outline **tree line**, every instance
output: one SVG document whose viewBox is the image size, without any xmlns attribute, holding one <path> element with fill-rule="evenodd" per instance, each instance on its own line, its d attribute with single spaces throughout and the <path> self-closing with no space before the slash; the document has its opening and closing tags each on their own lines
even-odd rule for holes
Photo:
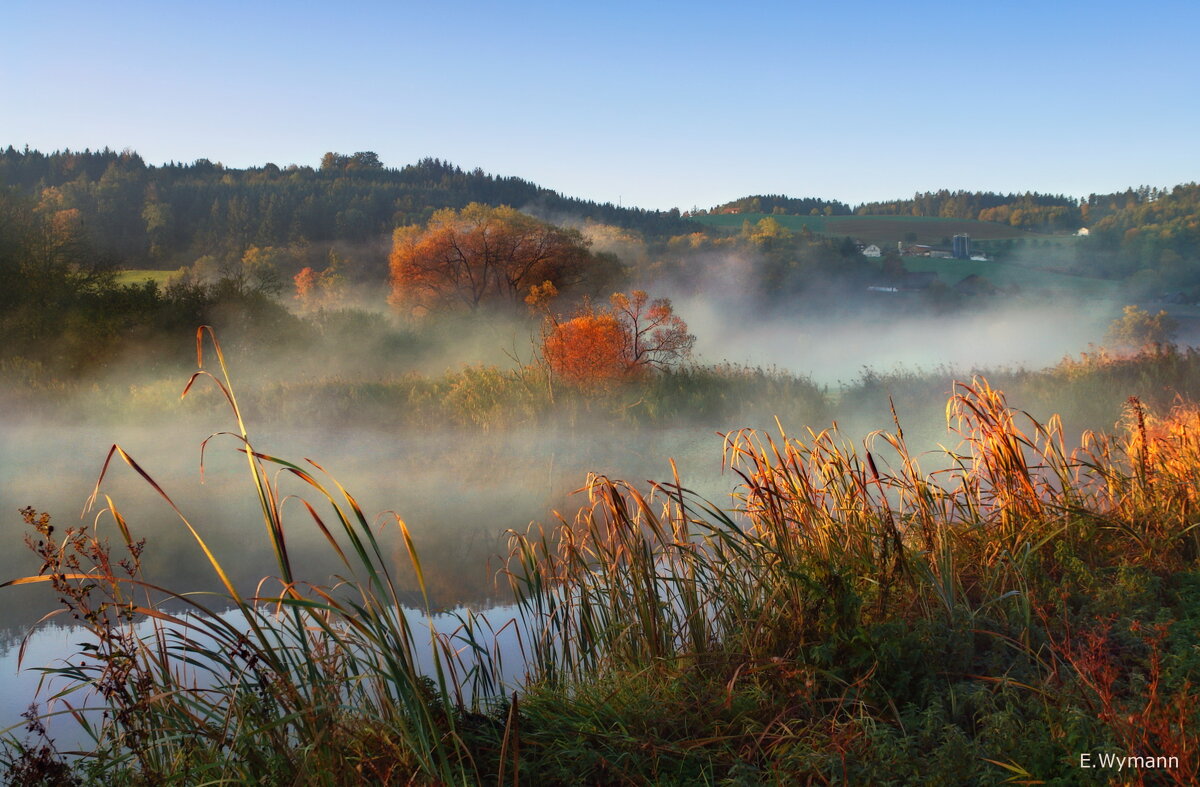
<svg viewBox="0 0 1200 787">
<path fill-rule="evenodd" d="M 858 215 L 893 215 L 965 219 L 998 222 L 1023 229 L 1046 231 L 1076 231 L 1082 224 L 1080 201 L 1071 197 L 1030 192 L 1019 194 L 1003 194 L 995 192 L 976 192 L 943 190 L 916 193 L 912 198 L 866 203 L 856 206 L 854 213 Z"/>
<path fill-rule="evenodd" d="M 1028 231 L 1068 235 L 1085 227 L 1089 232 L 1074 245 L 1072 267 L 1082 273 L 1122 279 L 1133 278 L 1135 288 L 1151 294 L 1168 290 L 1186 291 L 1200 299 L 1200 184 L 1190 183 L 1167 188 L 1143 186 L 1109 194 L 1092 193 L 1083 198 L 1028 192 L 1022 194 L 942 190 L 917 193 L 912 198 L 860 204 L 851 211 L 857 215 L 894 215 L 964 219 L 1000 223 Z M 711 209 L 715 212 L 728 212 L 844 215 L 840 203 L 772 196 L 745 197 Z"/>
<path fill-rule="evenodd" d="M 1200 183 L 1176 185 L 1172 190 L 1143 188 L 1107 195 L 1090 195 L 1083 205 L 1087 215 L 1089 235 L 1077 246 L 1081 257 L 1086 255 L 1098 269 L 1112 276 L 1137 276 L 1148 289 L 1200 289 Z"/>
<path fill-rule="evenodd" d="M 359 244 L 388 237 L 396 226 L 425 222 L 440 208 L 460 209 L 473 202 L 515 206 L 528 212 L 613 224 L 657 238 L 690 230 L 677 211 L 651 211 L 567 197 L 517 177 L 503 177 L 429 158 L 397 169 L 386 168 L 375 153 L 325 154 L 318 167 L 265 165 L 237 170 L 202 158 L 193 162 L 150 166 L 134 151 L 99 150 L 42 152 L 10 147 L 0 151 L 0 185 L 14 188 L 35 201 L 38 210 L 60 224 L 79 226 L 97 249 L 119 256 L 131 267 L 178 267 L 205 255 L 239 257 L 252 245 L 281 247 L 308 244 Z"/>
<path fill-rule="evenodd" d="M 772 195 L 751 195 L 716 206 L 708 210 L 693 209 L 692 215 L 732 213 L 765 213 L 779 215 L 849 215 L 853 212 L 850 206 L 840 201 L 817 198 L 797 198 L 774 194 Z"/>
<path fill-rule="evenodd" d="M 138 366 L 147 372 L 156 365 L 187 361 L 186 338 L 200 324 L 217 322 L 227 327 L 231 342 L 246 338 L 284 342 L 304 336 L 298 320 L 268 292 L 244 276 L 230 275 L 210 283 L 184 277 L 164 288 L 152 282 L 120 284 L 115 275 L 122 259 L 97 250 L 79 227 L 64 226 L 38 210 L 33 201 L 0 188 L 0 336 L 0 381 L 75 376 L 98 371 L 123 352 L 140 349 Z"/>
</svg>

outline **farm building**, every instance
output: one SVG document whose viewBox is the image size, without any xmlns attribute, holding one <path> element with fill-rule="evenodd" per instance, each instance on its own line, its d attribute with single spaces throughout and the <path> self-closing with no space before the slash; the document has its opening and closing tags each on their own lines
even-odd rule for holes
<svg viewBox="0 0 1200 787">
<path fill-rule="evenodd" d="M 877 258 L 882 256 L 882 251 L 876 244 L 872 244 L 862 249 L 861 253 L 867 257 Z"/>
</svg>

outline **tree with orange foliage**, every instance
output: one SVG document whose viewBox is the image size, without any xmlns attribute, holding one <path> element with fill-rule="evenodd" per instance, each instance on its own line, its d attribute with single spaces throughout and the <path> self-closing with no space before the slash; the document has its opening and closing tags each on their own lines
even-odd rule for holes
<svg viewBox="0 0 1200 787">
<path fill-rule="evenodd" d="M 542 355 L 551 372 L 580 388 L 604 387 L 620 379 L 640 374 L 652 369 L 663 370 L 684 361 L 690 354 L 696 338 L 688 332 L 686 323 L 676 315 L 668 298 L 651 300 L 645 291 L 638 290 L 629 294 L 615 293 L 611 298 L 609 307 L 598 309 L 586 303 L 571 319 L 561 322 L 551 317 L 543 342 Z M 542 302 L 537 296 L 545 290 L 537 287 L 531 289 L 531 305 Z"/>
<path fill-rule="evenodd" d="M 341 261 L 337 254 L 331 251 L 329 265 L 319 272 L 311 267 L 305 267 L 294 276 L 295 297 L 303 311 L 315 311 L 322 308 L 337 307 L 342 299 L 342 291 L 344 287 L 344 280 L 340 272 Z"/>
<path fill-rule="evenodd" d="M 588 243 L 578 231 L 557 227 L 505 206 L 492 207 L 474 202 L 460 211 L 447 209 L 436 212 L 425 227 L 414 226 L 398 228 L 394 234 L 390 265 L 391 294 L 389 300 L 395 306 L 419 312 L 453 308 L 475 309 L 489 302 L 517 302 L 536 284 L 547 280 L 559 287 L 576 282 L 597 258 L 588 251 Z"/>
<path fill-rule="evenodd" d="M 319 275 L 312 267 L 304 267 L 294 276 L 295 298 L 304 309 L 310 308 L 313 303 Z"/>
<path fill-rule="evenodd" d="M 545 339 L 543 346 L 543 356 L 552 372 L 568 382 L 582 388 L 604 387 L 627 375 L 630 368 L 625 354 L 628 343 L 627 332 L 613 313 L 590 311 L 554 326 Z"/>
<path fill-rule="evenodd" d="M 1135 305 L 1126 305 L 1123 310 L 1122 316 L 1112 321 L 1109 327 L 1106 340 L 1117 347 L 1129 350 L 1141 348 L 1161 347 L 1170 343 L 1178 329 L 1178 323 L 1164 310 L 1160 310 L 1155 316 Z"/>
<path fill-rule="evenodd" d="M 626 357 L 632 368 L 647 367 L 665 369 L 686 359 L 690 354 L 695 342 L 695 336 L 689 333 L 686 323 L 674 313 L 671 301 L 665 297 L 651 301 L 646 291 L 636 290 L 629 295 L 614 293 L 611 298 L 612 309 L 626 329 L 627 339 Z"/>
</svg>

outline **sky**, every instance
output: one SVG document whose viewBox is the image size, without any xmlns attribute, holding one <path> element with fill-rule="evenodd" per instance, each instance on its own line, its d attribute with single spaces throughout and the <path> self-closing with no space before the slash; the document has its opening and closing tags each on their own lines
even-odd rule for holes
<svg viewBox="0 0 1200 787">
<path fill-rule="evenodd" d="M 323 152 L 375 151 L 388 167 L 433 157 L 498 174 L 519 176 L 571 196 L 656 209 L 707 207 L 750 194 L 817 196 L 855 204 L 943 188 L 1087 195 L 1141 185 L 1164 186 L 1200 180 L 1200 46 L 1200 2 L 987 2 L 662 3 L 282 2 L 5 2 L 0 13 L 0 144 L 40 149 L 133 148 L 149 163 L 207 158 L 233 167 L 319 163 Z"/>
</svg>

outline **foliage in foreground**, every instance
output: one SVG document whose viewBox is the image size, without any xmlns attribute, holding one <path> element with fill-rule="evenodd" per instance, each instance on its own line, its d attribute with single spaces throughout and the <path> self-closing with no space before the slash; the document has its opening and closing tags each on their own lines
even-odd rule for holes
<svg viewBox="0 0 1200 787">
<path fill-rule="evenodd" d="M 726 435 L 725 462 L 743 481 L 731 510 L 699 499 L 675 479 L 646 493 L 620 481 L 592 478 L 590 503 L 571 521 L 513 536 L 508 573 L 520 609 L 527 685 L 506 700 L 482 618 L 466 615 L 453 638 L 419 633 L 403 610 L 404 593 L 353 496 L 315 472 L 255 451 L 238 424 L 280 574 L 247 596 L 226 582 L 224 607 L 140 580 L 140 544 L 109 500 L 121 537 L 120 560 L 92 528 L 55 535 L 48 520 L 29 514 L 43 571 L 20 582 L 48 582 L 92 637 L 81 656 L 54 670 L 80 688 L 60 703 L 90 693 L 105 715 L 76 716 L 95 745 L 70 765 L 79 778 L 107 782 L 355 783 L 362 779 L 399 781 L 574 783 L 1068 783 L 1079 779 L 1079 752 L 1175 756 L 1176 768 L 1120 774 L 1121 779 L 1187 784 L 1200 777 L 1196 637 L 1200 630 L 1200 534 L 1195 525 L 1200 496 L 1200 408 L 1186 403 L 1157 416 L 1133 399 L 1118 435 L 1087 434 L 1073 451 L 1057 416 L 1041 423 L 1010 409 L 1001 393 L 980 380 L 956 387 L 946 412 L 963 443 L 936 456 L 912 456 L 902 429 L 872 434 L 858 450 L 833 431 L 774 437 L 749 430 Z M 264 470 L 272 465 L 308 486 L 331 514 L 302 505 L 345 564 L 345 583 L 334 589 L 292 577 L 278 487 Z M 45 741 L 34 739 L 7 747 L 8 775 L 36 783 L 36 770 L 66 767 Z M 218 388 L 239 409 L 226 377 Z M 192 532 L 216 572 L 222 567 Z M 123 451 L 113 453 L 151 480 Z"/>
<path fill-rule="evenodd" d="M 105 497 L 122 542 L 114 549 L 96 528 L 69 528 L 58 536 L 48 516 L 26 508 L 23 515 L 36 532 L 27 541 L 43 563 L 40 574 L 4 584 L 49 583 L 63 605 L 54 615 L 67 614 L 93 637 L 77 657 L 44 671 L 68 683 L 50 702 L 74 718 L 93 747 L 74 762 L 87 781 L 149 783 L 292 783 L 301 773 L 317 783 L 339 779 L 387 782 L 416 772 L 444 782 L 462 782 L 468 772 L 463 740 L 449 719 L 463 703 L 461 691 L 470 685 L 488 693 L 490 674 L 455 670 L 461 666 L 447 639 L 415 627 L 401 602 L 410 598 L 392 576 L 395 569 L 355 499 L 313 463 L 307 469 L 255 451 L 249 442 L 219 346 L 215 348 L 223 379 L 199 370 L 184 393 L 203 375 L 211 378 L 237 417 L 237 439 L 246 457 L 279 573 L 248 595 L 234 586 L 203 538 L 155 481 L 118 445 L 111 449 L 96 492 L 115 457 L 142 476 L 178 515 L 224 588 L 216 603 L 147 582 L 140 571 L 144 540 L 136 540 L 114 503 Z M 315 586 L 293 575 L 282 513 L 284 498 L 268 466 L 301 481 L 328 507 L 323 513 L 306 500 L 300 504 L 344 565 L 344 578 L 334 587 Z M 37 783 L 38 769 L 60 768 L 61 762 L 46 753 L 51 743 L 9 743 L 9 772 Z M 407 527 L 397 517 L 393 522 L 411 550 Z M 422 651 L 430 655 L 431 670 L 417 666 Z M 412 568 L 423 593 L 420 565 L 413 554 Z"/>
<path fill-rule="evenodd" d="M 589 729 L 592 754 L 577 778 L 609 779 L 600 763 L 635 781 L 715 782 L 749 773 L 765 781 L 972 783 L 1025 772 L 1043 780 L 1078 778 L 1078 753 L 1102 750 L 1179 758 L 1166 779 L 1188 784 L 1197 776 L 1196 657 L 1191 646 L 1200 618 L 1195 520 L 1199 411 L 1188 405 L 1155 419 L 1133 401 L 1126 431 L 1121 436 L 1085 435 L 1082 448 L 1068 453 L 1059 419 L 1023 424 L 999 392 L 980 381 L 957 389 L 947 411 L 965 440 L 958 453 L 920 459 L 909 454 L 901 431 L 874 434 L 858 453 L 831 431 L 777 439 L 747 431 L 727 436 L 725 457 L 744 482 L 735 513 L 725 513 L 673 483 L 658 487 L 659 505 L 623 483 L 596 479 L 593 505 L 568 526 L 517 540 L 517 595 L 548 629 L 538 640 L 539 680 L 524 705 L 559 717 L 550 730 Z M 549 732 L 544 746 L 525 750 L 555 752 L 560 733 Z M 942 467 L 928 474 L 919 465 L 931 460 Z"/>
</svg>

